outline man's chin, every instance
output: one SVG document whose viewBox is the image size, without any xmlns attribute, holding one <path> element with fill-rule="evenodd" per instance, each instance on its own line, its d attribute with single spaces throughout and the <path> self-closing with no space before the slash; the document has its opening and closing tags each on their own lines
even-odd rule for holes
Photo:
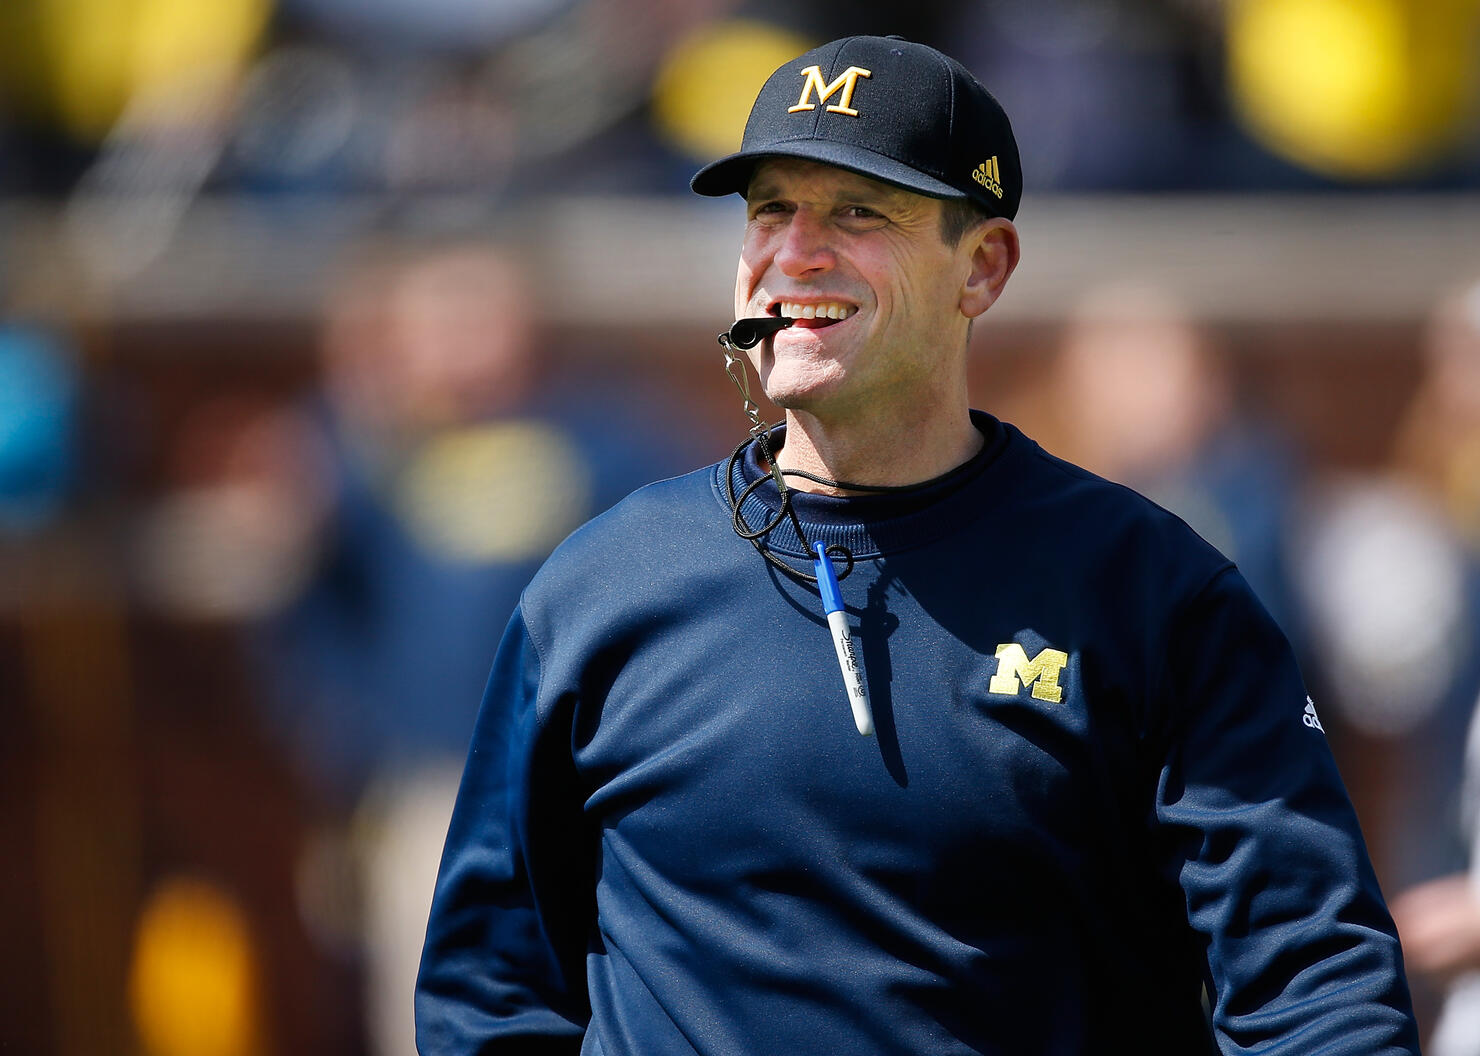
<svg viewBox="0 0 1480 1056">
<path fill-rule="evenodd" d="M 787 411 L 813 412 L 826 405 L 835 385 L 814 382 L 810 384 L 780 384 L 768 385 L 765 389 L 767 397 L 775 406 Z"/>
</svg>

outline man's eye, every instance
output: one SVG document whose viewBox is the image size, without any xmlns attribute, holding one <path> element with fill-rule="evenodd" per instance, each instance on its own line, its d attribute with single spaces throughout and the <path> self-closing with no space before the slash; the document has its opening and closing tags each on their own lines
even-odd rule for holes
<svg viewBox="0 0 1480 1056">
<path fill-rule="evenodd" d="M 873 208 L 860 205 L 852 205 L 846 207 L 842 210 L 841 217 L 842 222 L 855 229 L 871 229 L 883 227 L 889 222 L 887 217 Z"/>
</svg>

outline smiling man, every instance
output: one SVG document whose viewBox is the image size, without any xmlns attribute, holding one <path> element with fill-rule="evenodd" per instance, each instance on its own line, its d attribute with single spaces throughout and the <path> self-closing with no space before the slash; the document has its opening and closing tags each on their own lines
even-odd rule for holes
<svg viewBox="0 0 1480 1056">
<path fill-rule="evenodd" d="M 962 236 L 944 229 L 945 203 L 831 166 L 781 156 L 758 161 L 745 189 L 748 219 L 736 290 L 736 316 L 777 314 L 797 320 L 758 348 L 756 362 L 768 397 L 804 426 L 793 430 L 787 459 L 795 466 L 885 485 L 914 483 L 963 463 L 982 446 L 983 436 L 970 422 L 966 383 L 967 334 L 971 320 L 985 312 L 1001 291 L 1018 259 L 1017 233 L 1008 219 L 987 218 Z M 888 442 L 906 432 L 913 435 L 909 445 Z"/>
<path fill-rule="evenodd" d="M 442 862 L 415 1001 L 422 1054 L 571 1053 L 639 1056 L 825 1053 L 960 1054 L 1418 1053 L 1397 941 L 1347 797 L 1287 645 L 1234 566 L 1174 517 L 1138 496 L 1048 455 L 1018 430 L 968 406 L 965 364 L 970 327 L 1001 295 L 1019 258 L 1015 218 L 1022 179 L 1011 128 L 997 102 L 959 64 L 928 47 L 892 38 L 854 37 L 824 45 L 777 69 L 758 96 L 740 152 L 700 170 L 695 191 L 746 198 L 733 335 L 771 329 L 749 352 L 768 396 L 786 410 L 783 427 L 757 427 L 727 462 L 646 488 L 572 535 L 529 585 L 496 654 Z"/>
</svg>

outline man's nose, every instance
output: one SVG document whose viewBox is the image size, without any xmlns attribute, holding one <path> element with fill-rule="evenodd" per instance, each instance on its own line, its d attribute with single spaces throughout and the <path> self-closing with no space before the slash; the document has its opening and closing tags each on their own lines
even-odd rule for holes
<svg viewBox="0 0 1480 1056">
<path fill-rule="evenodd" d="M 790 218 L 782 234 L 775 256 L 776 266 L 789 277 L 798 277 L 829 269 L 835 264 L 830 231 L 824 221 L 800 210 Z"/>
</svg>

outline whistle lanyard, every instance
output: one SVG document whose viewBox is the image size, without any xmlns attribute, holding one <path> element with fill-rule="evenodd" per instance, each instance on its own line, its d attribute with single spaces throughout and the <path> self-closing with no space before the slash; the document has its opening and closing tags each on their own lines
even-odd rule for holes
<svg viewBox="0 0 1480 1056">
<path fill-rule="evenodd" d="M 870 491 L 911 490 L 888 487 L 863 486 L 828 480 L 803 471 L 782 471 L 774 455 L 769 428 L 760 417 L 759 409 L 750 396 L 747 371 L 737 351 L 752 347 L 765 337 L 791 324 L 790 318 L 740 319 L 731 329 L 717 338 L 725 353 L 725 371 L 740 391 L 746 415 L 751 423 L 750 436 L 735 448 L 726 466 L 726 493 L 732 514 L 733 531 L 751 543 L 765 559 L 791 577 L 817 586 L 858 734 L 870 736 L 874 727 L 871 707 L 840 592 L 839 581 L 851 573 L 855 564 L 852 552 L 840 544 L 811 543 L 798 517 L 785 478 L 793 474 L 833 488 Z M 796 568 L 773 554 L 764 539 L 787 518 L 813 559 L 813 573 Z M 743 503 L 768 481 L 775 482 L 779 497 L 779 512 L 759 529 L 751 529 L 742 512 Z M 735 489 L 736 468 L 748 444 L 757 444 L 762 464 L 769 472 L 748 484 L 737 496 Z M 834 552 L 846 563 L 840 575 L 833 565 Z"/>
<path fill-rule="evenodd" d="M 816 545 L 810 540 L 793 508 L 792 491 L 784 478 L 797 477 L 834 489 L 877 494 L 897 494 L 929 490 L 959 470 L 955 469 L 920 483 L 900 485 L 871 485 L 835 480 L 798 469 L 781 470 L 774 455 L 770 426 L 763 421 L 749 391 L 748 376 L 743 358 L 737 354 L 795 322 L 787 317 L 763 317 L 738 320 L 730 330 L 717 335 L 725 356 L 725 371 L 742 396 L 744 411 L 750 422 L 749 436 L 733 450 L 726 468 L 726 493 L 735 532 L 753 545 L 768 562 L 798 581 L 817 585 L 819 577 L 779 559 L 765 544 L 765 538 L 785 520 L 789 520 L 808 555 L 816 554 Z M 769 481 L 776 485 L 779 501 L 778 513 L 759 528 L 751 528 L 742 514 L 743 503 Z M 768 471 L 735 493 L 736 470 L 749 444 L 757 445 L 761 467 Z M 826 546 L 828 561 L 841 560 L 844 568 L 834 576 L 840 582 L 852 572 L 855 563 L 853 553 L 840 543 Z"/>
</svg>

